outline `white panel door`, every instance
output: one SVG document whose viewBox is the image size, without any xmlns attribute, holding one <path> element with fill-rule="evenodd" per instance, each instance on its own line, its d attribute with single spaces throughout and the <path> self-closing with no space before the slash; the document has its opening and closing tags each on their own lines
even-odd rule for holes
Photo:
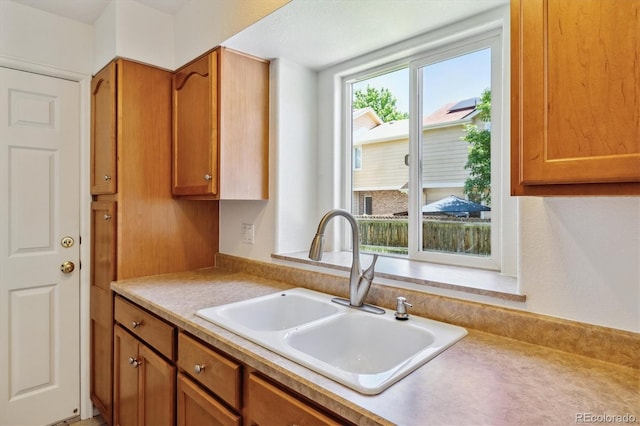
<svg viewBox="0 0 640 426">
<path fill-rule="evenodd" d="M 0 425 L 42 425 L 79 415 L 79 374 L 79 155 L 80 123 L 79 118 L 80 92 L 78 83 L 0 67 Z M 63 262 L 71 262 L 76 266 L 73 272 L 61 272 Z"/>
</svg>

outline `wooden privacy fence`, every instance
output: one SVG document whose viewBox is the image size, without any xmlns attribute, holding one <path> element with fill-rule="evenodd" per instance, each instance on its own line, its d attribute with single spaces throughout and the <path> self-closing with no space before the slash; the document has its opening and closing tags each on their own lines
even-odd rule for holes
<svg viewBox="0 0 640 426">
<path fill-rule="evenodd" d="M 483 256 L 489 256 L 491 252 L 491 233 L 490 219 L 424 217 L 423 222 L 423 250 L 471 254 Z M 357 216 L 361 240 L 360 244 L 368 250 L 393 253 L 406 253 L 408 245 L 408 218 Z"/>
</svg>

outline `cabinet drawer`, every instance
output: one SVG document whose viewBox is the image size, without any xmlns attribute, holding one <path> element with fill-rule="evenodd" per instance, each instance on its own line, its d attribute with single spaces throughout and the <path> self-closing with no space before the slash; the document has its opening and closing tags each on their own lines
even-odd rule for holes
<svg viewBox="0 0 640 426">
<path fill-rule="evenodd" d="M 241 366 L 221 355 L 211 349 L 185 334 L 179 332 L 178 341 L 178 366 L 192 377 L 233 407 L 238 410 L 240 409 L 241 381 Z"/>
<path fill-rule="evenodd" d="M 180 373 L 179 372 L 177 386 L 177 426 L 205 425 L 236 426 L 241 426 L 241 417 L 231 411 L 202 389 L 190 379 Z"/>
<path fill-rule="evenodd" d="M 116 296 L 115 303 L 115 312 L 114 317 L 117 322 L 171 360 L 175 360 L 175 331 L 174 327 L 122 298 Z"/>
<path fill-rule="evenodd" d="M 264 380 L 258 376 L 250 373 L 248 381 L 248 415 L 250 424 L 265 425 L 285 424 L 290 425 L 332 425 L 337 426 L 341 424 L 300 400 Z"/>
</svg>

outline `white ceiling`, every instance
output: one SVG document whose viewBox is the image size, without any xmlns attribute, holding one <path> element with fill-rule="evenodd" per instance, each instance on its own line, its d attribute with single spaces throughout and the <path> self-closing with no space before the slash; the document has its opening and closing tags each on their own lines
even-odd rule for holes
<svg viewBox="0 0 640 426">
<path fill-rule="evenodd" d="M 88 24 L 93 24 L 102 13 L 111 0 L 12 0 L 15 2 L 51 13 L 62 16 L 81 22 Z M 136 1 L 163 12 L 174 15 L 188 0 L 113 0 L 116 1 Z"/>
<path fill-rule="evenodd" d="M 509 3 L 509 0 L 292 0 L 292 1 L 236 35 L 223 44 L 264 58 L 283 58 L 315 70 L 321 69 L 421 34 L 443 26 Z M 111 1 L 136 1 L 174 16 L 189 0 L 13 0 L 13 1 L 86 23 L 92 24 Z"/>
<path fill-rule="evenodd" d="M 285 58 L 312 69 L 318 70 L 399 42 L 449 24 L 509 3 L 509 0 L 294 0 L 225 42 L 225 45 L 266 58 Z"/>
</svg>

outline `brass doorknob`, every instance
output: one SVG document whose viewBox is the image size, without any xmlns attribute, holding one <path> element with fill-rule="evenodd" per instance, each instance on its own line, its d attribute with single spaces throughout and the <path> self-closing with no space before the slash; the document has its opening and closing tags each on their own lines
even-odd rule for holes
<svg viewBox="0 0 640 426">
<path fill-rule="evenodd" d="M 69 261 L 65 261 L 65 262 L 61 264 L 60 269 L 63 273 L 67 274 L 73 272 L 73 271 L 75 268 L 75 266 L 73 262 Z"/>
</svg>

